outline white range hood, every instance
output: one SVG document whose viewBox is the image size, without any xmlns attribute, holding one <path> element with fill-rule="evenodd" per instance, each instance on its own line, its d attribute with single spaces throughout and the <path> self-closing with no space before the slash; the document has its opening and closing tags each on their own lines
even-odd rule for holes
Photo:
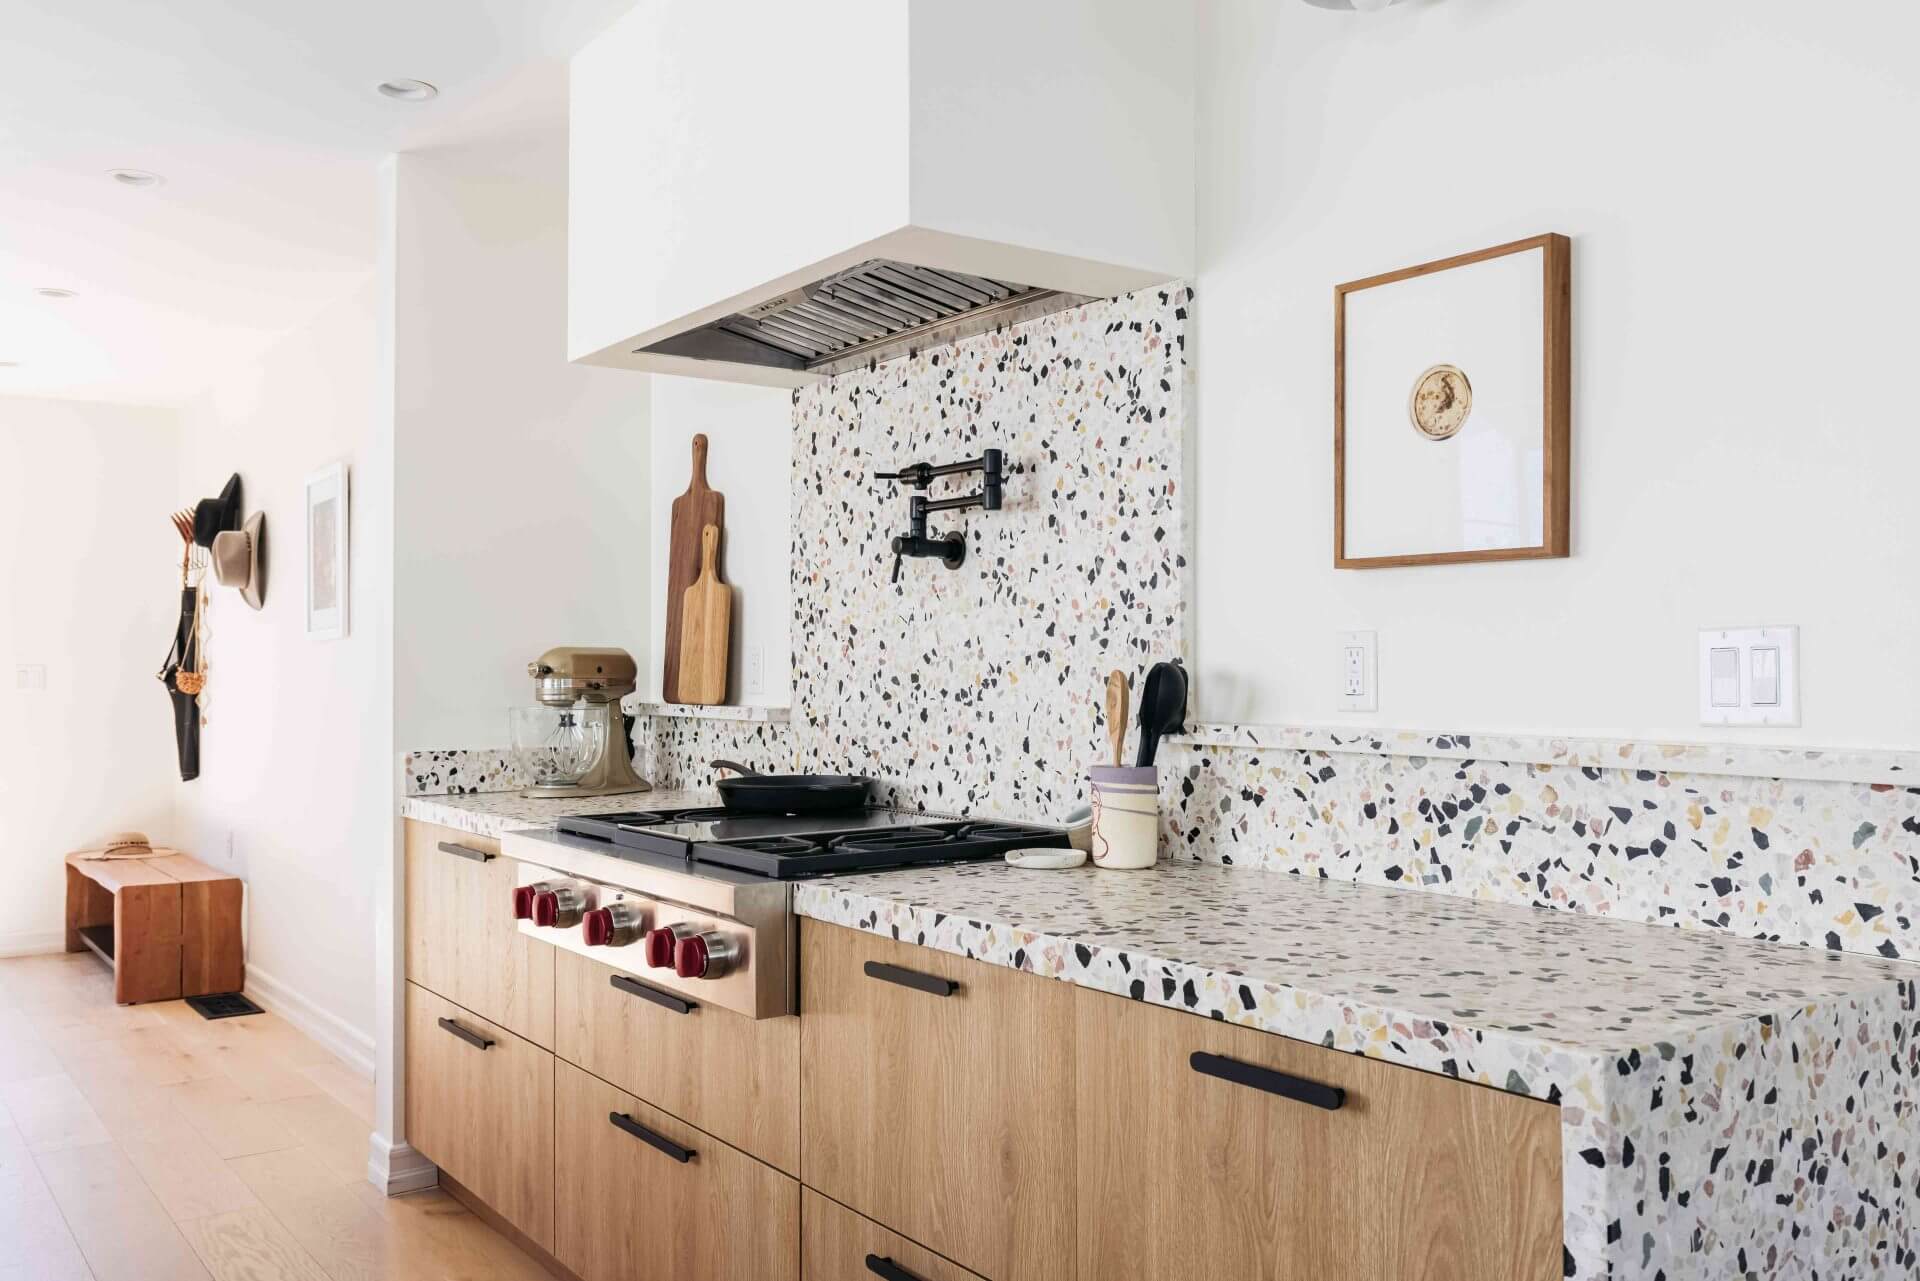
<svg viewBox="0 0 1920 1281">
<path fill-rule="evenodd" d="M 571 62 L 569 358 L 587 363 L 790 387 L 1094 298 L 1192 275 L 1194 11 L 1187 0 L 645 0 Z"/>
</svg>

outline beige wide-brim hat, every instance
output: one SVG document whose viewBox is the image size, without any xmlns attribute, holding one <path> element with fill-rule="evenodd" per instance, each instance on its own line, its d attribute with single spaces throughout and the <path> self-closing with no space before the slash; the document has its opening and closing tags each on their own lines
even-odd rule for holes
<svg viewBox="0 0 1920 1281">
<path fill-rule="evenodd" d="M 130 859 L 145 859 L 175 856 L 179 851 L 166 847 L 152 845 L 145 834 L 131 831 L 110 835 L 101 846 L 76 852 L 73 857 L 85 860 Z"/>
<path fill-rule="evenodd" d="M 225 531 L 216 535 L 211 551 L 214 574 L 220 585 L 237 588 L 245 602 L 255 610 L 262 609 L 265 590 L 264 513 L 255 511 L 237 531 Z"/>
</svg>

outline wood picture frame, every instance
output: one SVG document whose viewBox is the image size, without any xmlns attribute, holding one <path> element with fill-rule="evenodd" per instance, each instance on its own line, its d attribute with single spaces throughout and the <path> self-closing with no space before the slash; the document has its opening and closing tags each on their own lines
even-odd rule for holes
<svg viewBox="0 0 1920 1281">
<path fill-rule="evenodd" d="M 1571 285 L 1571 242 L 1565 235 L 1547 234 L 1335 286 L 1334 297 L 1334 564 L 1343 570 L 1568 557 L 1570 553 Z M 1383 553 L 1376 549 L 1353 550 L 1349 537 L 1349 420 L 1349 301 L 1354 295 L 1508 257 L 1536 252 L 1541 255 L 1539 494 L 1539 537 L 1529 544 L 1446 548 Z M 1372 388 L 1371 403 L 1380 403 L 1385 394 Z"/>
</svg>

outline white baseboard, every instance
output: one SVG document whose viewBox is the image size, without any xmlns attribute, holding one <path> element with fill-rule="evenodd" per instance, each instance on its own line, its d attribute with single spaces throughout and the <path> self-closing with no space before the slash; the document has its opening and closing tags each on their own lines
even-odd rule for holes
<svg viewBox="0 0 1920 1281">
<path fill-rule="evenodd" d="M 370 1135 L 370 1149 L 367 1170 L 369 1182 L 389 1196 L 426 1189 L 438 1185 L 439 1168 L 406 1142 L 392 1143 L 379 1133 Z"/>
<path fill-rule="evenodd" d="M 375 1042 L 373 1037 L 319 1006 L 250 963 L 246 973 L 245 994 L 306 1034 L 367 1079 L 375 1077 Z"/>
<path fill-rule="evenodd" d="M 0 935 L 0 958 L 36 955 L 63 952 L 65 948 L 65 931 L 50 932 L 31 932 Z"/>
</svg>

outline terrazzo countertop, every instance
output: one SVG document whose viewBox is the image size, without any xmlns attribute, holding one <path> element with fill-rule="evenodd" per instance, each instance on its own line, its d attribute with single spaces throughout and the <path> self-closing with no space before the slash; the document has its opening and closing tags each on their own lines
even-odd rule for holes
<svg viewBox="0 0 1920 1281">
<path fill-rule="evenodd" d="M 1909 1276 L 1920 1251 L 1912 1173 L 1919 1165 L 1920 973 L 1908 962 L 1738 938 L 1729 931 L 1672 927 L 1186 860 L 1139 873 L 1022 871 L 996 862 L 846 876 L 795 884 L 795 907 L 804 916 L 1539 1099 L 1561 1108 L 1565 1277 L 1715 1281 L 1760 1275 Z M 530 801 L 513 792 L 408 797 L 402 815 L 483 836 L 552 823 L 563 814 L 716 803 L 712 791 L 658 791 L 627 796 Z"/>
<path fill-rule="evenodd" d="M 539 799 L 522 797 L 517 790 L 453 795 L 409 796 L 401 802 L 401 817 L 435 824 L 474 835 L 498 838 L 508 831 L 551 826 L 564 816 L 677 807 L 718 805 L 718 795 L 710 790 L 660 790 L 612 796 Z"/>
<path fill-rule="evenodd" d="M 1919 1154 L 1912 1099 L 1920 1084 L 1914 968 L 1904 962 L 1424 893 L 1203 864 L 1166 863 L 1146 872 L 1038 872 L 988 863 L 841 877 L 796 886 L 801 915 L 1544 1100 L 1561 1106 L 1567 1277 L 1720 1278 L 1799 1266 L 1822 1275 L 1895 1275 L 1912 1259 L 1910 1165 Z"/>
</svg>

